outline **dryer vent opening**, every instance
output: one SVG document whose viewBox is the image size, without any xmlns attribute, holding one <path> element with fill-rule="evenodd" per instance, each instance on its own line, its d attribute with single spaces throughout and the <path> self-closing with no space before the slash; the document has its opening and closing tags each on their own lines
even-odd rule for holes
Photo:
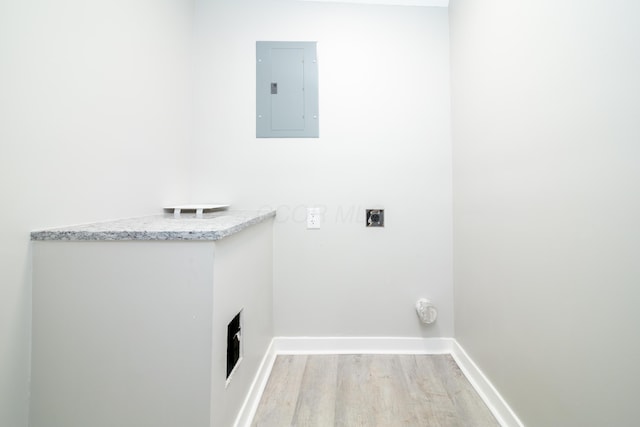
<svg viewBox="0 0 640 427">
<path fill-rule="evenodd" d="M 231 375 L 240 362 L 242 355 L 242 324 L 241 317 L 242 311 L 240 311 L 231 321 L 228 325 L 227 330 L 227 357 L 226 372 L 227 384 L 229 383 Z"/>
</svg>

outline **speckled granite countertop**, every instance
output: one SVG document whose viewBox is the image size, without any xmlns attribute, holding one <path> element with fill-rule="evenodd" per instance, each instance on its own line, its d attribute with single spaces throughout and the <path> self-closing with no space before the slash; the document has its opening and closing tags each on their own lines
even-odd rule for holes
<svg viewBox="0 0 640 427">
<path fill-rule="evenodd" d="M 194 214 L 182 214 L 180 218 L 174 218 L 173 214 L 157 215 L 72 226 L 31 232 L 31 240 L 86 241 L 156 240 L 160 241 L 181 240 L 204 241 L 215 241 L 236 233 L 250 226 L 275 216 L 276 210 L 230 210 L 203 214 L 203 218 L 196 218 Z"/>
</svg>

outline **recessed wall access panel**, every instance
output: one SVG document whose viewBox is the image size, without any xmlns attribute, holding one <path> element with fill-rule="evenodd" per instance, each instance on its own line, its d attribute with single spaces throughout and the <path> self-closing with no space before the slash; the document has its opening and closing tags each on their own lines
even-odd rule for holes
<svg viewBox="0 0 640 427">
<path fill-rule="evenodd" d="M 256 138 L 319 138 L 318 89 L 318 75 L 316 42 L 287 42 L 257 41 L 256 46 Z"/>
</svg>

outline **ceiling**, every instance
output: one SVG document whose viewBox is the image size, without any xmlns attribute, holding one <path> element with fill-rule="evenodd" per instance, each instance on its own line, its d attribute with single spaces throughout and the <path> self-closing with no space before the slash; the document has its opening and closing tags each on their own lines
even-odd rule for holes
<svg viewBox="0 0 640 427">
<path fill-rule="evenodd" d="M 448 7 L 449 0 L 300 0 L 303 1 L 326 2 L 348 3 L 367 4 L 394 5 L 401 6 L 413 6 L 436 7 Z"/>
</svg>

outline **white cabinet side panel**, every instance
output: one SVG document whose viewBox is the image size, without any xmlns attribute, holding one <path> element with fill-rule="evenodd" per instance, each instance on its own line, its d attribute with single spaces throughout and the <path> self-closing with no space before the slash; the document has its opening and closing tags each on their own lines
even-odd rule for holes
<svg viewBox="0 0 640 427">
<path fill-rule="evenodd" d="M 178 426 L 209 427 L 209 417 L 213 259 L 213 243 L 198 242 L 35 242 L 34 248 L 32 398 L 30 412 L 30 427 L 173 427 Z"/>
</svg>

